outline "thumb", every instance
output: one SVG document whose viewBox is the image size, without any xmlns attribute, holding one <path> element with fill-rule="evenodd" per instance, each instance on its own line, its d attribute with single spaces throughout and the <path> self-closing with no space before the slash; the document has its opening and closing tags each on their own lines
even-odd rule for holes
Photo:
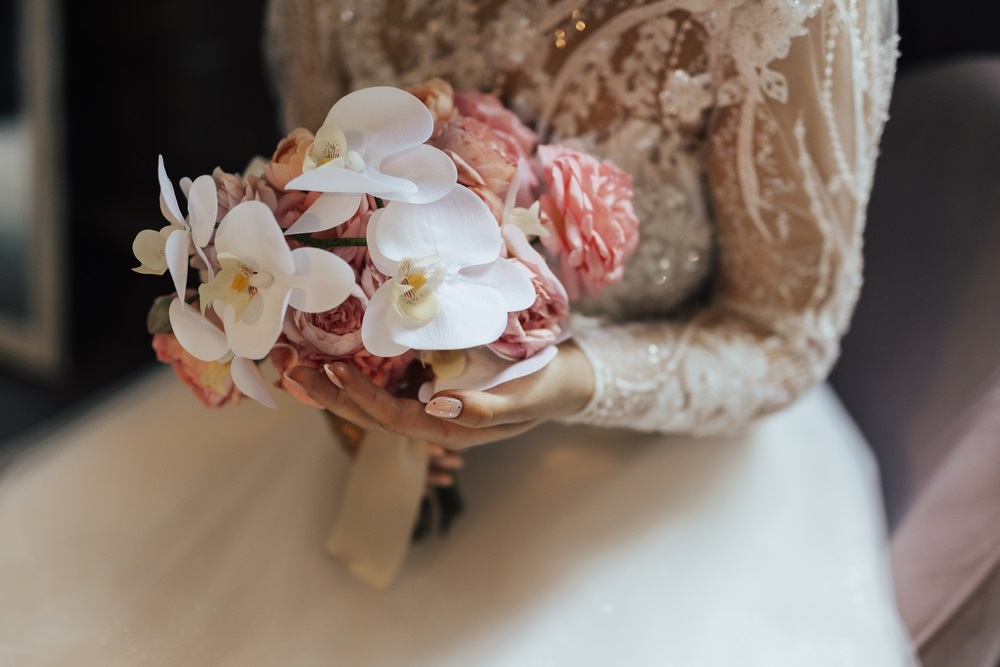
<svg viewBox="0 0 1000 667">
<path fill-rule="evenodd" d="M 425 411 L 428 415 L 469 428 L 483 428 L 527 421 L 536 417 L 508 396 L 479 391 L 448 391 L 435 394 L 425 407 Z"/>
</svg>

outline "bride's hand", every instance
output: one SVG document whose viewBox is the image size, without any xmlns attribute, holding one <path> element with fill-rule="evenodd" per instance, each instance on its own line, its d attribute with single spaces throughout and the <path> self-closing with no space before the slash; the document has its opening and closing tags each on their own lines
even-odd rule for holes
<svg viewBox="0 0 1000 667">
<path fill-rule="evenodd" d="M 343 363 L 331 364 L 328 374 L 301 366 L 290 371 L 289 377 L 303 387 L 313 399 L 333 413 L 365 429 L 379 429 L 404 435 L 455 450 L 508 438 L 523 432 L 546 420 L 575 414 L 586 406 L 594 390 L 593 372 L 584 354 L 573 343 L 563 343 L 558 354 L 542 371 L 502 384 L 487 391 L 453 390 L 438 392 L 426 406 L 416 400 L 396 398 L 367 379 L 357 370 Z"/>
</svg>

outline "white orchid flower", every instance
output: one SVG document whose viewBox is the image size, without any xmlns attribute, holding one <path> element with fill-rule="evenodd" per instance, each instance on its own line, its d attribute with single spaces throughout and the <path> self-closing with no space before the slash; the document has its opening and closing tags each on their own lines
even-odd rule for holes
<svg viewBox="0 0 1000 667">
<path fill-rule="evenodd" d="M 525 236 L 533 235 L 544 238 L 549 236 L 550 232 L 542 226 L 540 212 L 540 201 L 536 200 L 529 208 L 519 207 L 512 207 L 509 212 L 504 218 L 504 226 L 510 225 L 522 231 Z"/>
<path fill-rule="evenodd" d="M 412 203 L 426 203 L 444 197 L 458 181 L 455 163 L 443 152 L 424 143 L 431 136 L 434 126 L 433 116 L 419 99 L 401 89 L 390 87 L 371 87 L 348 94 L 335 103 L 318 133 L 304 163 L 304 173 L 287 184 L 286 188 L 326 193 L 286 233 L 293 234 L 318 232 L 342 224 L 357 211 L 362 195 L 369 194 L 384 200 Z"/>
<path fill-rule="evenodd" d="M 266 382 L 257 364 L 248 358 L 235 355 L 230 349 L 225 332 L 215 324 L 194 309 L 186 306 L 183 299 L 177 298 L 171 302 L 169 309 L 169 317 L 174 334 L 182 347 L 190 354 L 201 361 L 227 364 L 234 383 L 242 393 L 268 407 L 277 408 Z"/>
<path fill-rule="evenodd" d="M 558 355 L 558 346 L 550 345 L 531 357 L 517 361 L 512 361 L 499 356 L 488 347 L 482 347 L 450 353 L 441 358 L 443 364 L 432 358 L 429 364 L 434 372 L 433 379 L 422 384 L 418 392 L 418 399 L 426 404 L 437 392 L 448 390 L 471 390 L 484 391 L 506 382 L 535 373 L 549 364 Z M 455 355 L 461 355 L 460 360 L 455 359 Z"/>
<path fill-rule="evenodd" d="M 142 265 L 134 269 L 138 273 L 162 275 L 169 268 L 177 294 L 183 296 L 186 290 L 190 240 L 194 241 L 198 253 L 211 239 L 218 211 L 218 204 L 216 186 L 212 176 L 204 175 L 192 182 L 185 190 L 188 201 L 188 217 L 181 213 L 173 186 L 166 173 L 163 158 L 159 156 L 158 165 L 161 211 L 170 224 L 160 230 L 142 230 L 133 241 L 133 252 Z"/>
<path fill-rule="evenodd" d="M 354 271 L 344 260 L 332 253 L 314 248 L 290 249 L 271 210 L 260 201 L 247 201 L 234 206 L 220 224 L 216 233 L 215 245 L 222 268 L 212 281 L 201 286 L 199 291 L 202 311 L 217 301 L 227 342 L 235 355 L 253 360 L 262 359 L 268 354 L 279 336 L 288 306 L 310 313 L 324 312 L 342 303 L 351 292 L 355 281 Z"/>
<path fill-rule="evenodd" d="M 530 278 L 514 264 L 500 257 L 502 243 L 499 227 L 486 205 L 468 189 L 458 186 L 440 200 L 422 205 L 394 202 L 371 215 L 367 232 L 368 250 L 376 267 L 390 278 L 372 296 L 362 324 L 362 341 L 370 353 L 380 356 L 395 356 L 409 350 L 458 350 L 494 342 L 506 328 L 508 312 L 529 308 L 536 297 Z"/>
<path fill-rule="evenodd" d="M 515 204 L 521 180 L 520 167 L 515 173 L 507 192 L 501 218 L 503 228 L 510 226 L 520 229 L 526 237 L 531 235 L 545 238 L 551 233 L 541 225 L 540 201 L 536 200 L 528 208 L 515 206 Z"/>
</svg>

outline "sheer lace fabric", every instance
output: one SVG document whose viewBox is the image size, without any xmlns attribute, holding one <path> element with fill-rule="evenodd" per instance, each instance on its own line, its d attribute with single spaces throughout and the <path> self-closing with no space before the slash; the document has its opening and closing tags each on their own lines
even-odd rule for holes
<svg viewBox="0 0 1000 667">
<path fill-rule="evenodd" d="M 621 283 L 583 306 L 576 337 L 594 366 L 598 386 L 592 401 L 573 421 L 646 430 L 704 432 L 731 430 L 788 404 L 825 375 L 835 359 L 861 284 L 861 236 L 882 125 L 885 121 L 896 56 L 895 7 L 893 0 L 682 0 L 661 2 L 569 1 L 450 2 L 429 0 L 271 0 L 268 15 L 268 48 L 285 125 L 317 128 L 334 100 L 349 89 L 378 84 L 407 85 L 440 75 L 456 85 L 497 92 L 548 140 L 567 143 L 618 163 L 635 177 L 642 241 Z"/>
</svg>

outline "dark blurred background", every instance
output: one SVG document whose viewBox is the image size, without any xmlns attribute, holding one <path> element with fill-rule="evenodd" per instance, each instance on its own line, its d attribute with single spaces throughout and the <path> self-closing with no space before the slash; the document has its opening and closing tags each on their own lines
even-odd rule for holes
<svg viewBox="0 0 1000 667">
<path fill-rule="evenodd" d="M 134 274 L 131 243 L 138 230 L 162 226 L 157 201 L 156 158 L 163 153 L 171 179 L 208 173 L 217 165 L 230 172 L 240 172 L 253 154 L 270 154 L 281 135 L 260 49 L 264 0 L 128 0 L 96 2 L 60 2 L 65 146 L 67 263 L 68 362 L 55 381 L 41 381 L 14 370 L 14 366 L 0 356 L 0 442 L 76 405 L 104 388 L 115 385 L 155 364 L 144 317 L 153 298 L 170 290 L 168 280 Z M 899 75 L 945 57 L 1000 51 L 990 0 L 966 0 L 959 10 L 942 11 L 939 1 L 905 0 L 900 10 L 901 54 Z M 0 48 L 10 48 L 12 0 L 0 0 Z M 0 74 L 0 105 L 17 89 L 6 73 Z"/>
</svg>

